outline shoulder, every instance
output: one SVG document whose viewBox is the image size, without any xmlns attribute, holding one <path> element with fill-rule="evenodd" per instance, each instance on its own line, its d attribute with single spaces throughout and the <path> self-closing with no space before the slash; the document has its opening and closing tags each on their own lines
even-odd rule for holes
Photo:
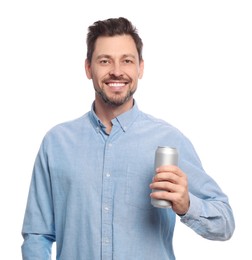
<svg viewBox="0 0 252 260">
<path fill-rule="evenodd" d="M 48 132 L 49 133 L 57 132 L 59 131 L 63 131 L 69 129 L 78 129 L 78 127 L 83 127 L 84 124 L 88 117 L 88 113 L 85 114 L 77 118 L 63 122 L 57 124 L 51 128 Z"/>
<path fill-rule="evenodd" d="M 138 129 L 142 129 L 141 133 L 145 132 L 147 136 L 152 136 L 152 138 L 159 141 L 159 142 L 166 143 L 167 141 L 167 145 L 173 145 L 173 146 L 186 148 L 191 150 L 192 144 L 189 138 L 178 128 L 172 124 L 168 122 L 163 119 L 159 118 L 144 112 L 140 111 L 139 116 L 137 122 L 138 125 L 136 125 Z"/>
<path fill-rule="evenodd" d="M 88 117 L 88 113 L 85 114 L 77 118 L 63 122 L 60 123 L 55 125 L 47 131 L 44 137 L 44 141 L 47 140 L 65 139 L 68 137 L 74 136 L 78 136 L 81 132 L 83 132 L 85 128 L 89 122 Z"/>
<path fill-rule="evenodd" d="M 180 130 L 175 126 L 168 122 L 163 119 L 159 118 L 147 113 L 140 111 L 139 116 L 139 121 L 143 123 L 144 124 L 152 126 L 153 128 L 157 128 L 161 131 L 162 129 L 166 131 L 168 130 L 174 132 L 178 132 L 176 133 L 182 134 Z"/>
</svg>

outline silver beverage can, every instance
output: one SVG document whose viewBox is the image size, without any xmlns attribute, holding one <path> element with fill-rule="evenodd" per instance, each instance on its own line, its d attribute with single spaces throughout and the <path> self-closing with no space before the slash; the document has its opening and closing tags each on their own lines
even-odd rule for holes
<svg viewBox="0 0 252 260">
<path fill-rule="evenodd" d="M 165 146 L 158 146 L 155 153 L 155 169 L 161 166 L 166 165 L 178 165 L 178 153 L 176 148 Z M 172 206 L 170 201 L 166 200 L 162 200 L 151 198 L 151 203 L 154 207 L 165 208 L 169 208 Z M 153 190 L 153 192 L 157 192 L 160 190 Z"/>
</svg>

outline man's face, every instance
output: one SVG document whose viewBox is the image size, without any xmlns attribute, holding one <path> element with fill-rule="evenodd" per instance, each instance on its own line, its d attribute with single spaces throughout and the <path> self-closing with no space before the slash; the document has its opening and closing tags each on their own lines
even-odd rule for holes
<svg viewBox="0 0 252 260">
<path fill-rule="evenodd" d="M 132 96 L 137 88 L 138 79 L 142 78 L 144 65 L 142 60 L 140 63 L 137 50 L 134 41 L 130 35 L 124 35 L 120 36 L 106 37 L 99 37 L 96 42 L 94 52 L 92 57 L 91 64 L 86 60 L 85 68 L 87 77 L 93 80 L 94 89 L 98 95 L 95 96 L 104 102 L 114 106 L 119 106 L 125 104 L 128 100 L 132 99 Z"/>
</svg>

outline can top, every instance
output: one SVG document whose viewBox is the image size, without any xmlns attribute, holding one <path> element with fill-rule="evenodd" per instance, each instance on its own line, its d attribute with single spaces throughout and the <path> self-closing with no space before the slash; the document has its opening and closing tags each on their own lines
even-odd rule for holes
<svg viewBox="0 0 252 260">
<path fill-rule="evenodd" d="M 158 146 L 156 150 L 157 153 L 173 154 L 177 154 L 178 152 L 176 148 L 175 147 L 165 146 Z"/>
<path fill-rule="evenodd" d="M 175 147 L 165 146 L 158 146 L 158 148 L 163 149 L 169 149 L 176 150 L 176 148 Z"/>
</svg>

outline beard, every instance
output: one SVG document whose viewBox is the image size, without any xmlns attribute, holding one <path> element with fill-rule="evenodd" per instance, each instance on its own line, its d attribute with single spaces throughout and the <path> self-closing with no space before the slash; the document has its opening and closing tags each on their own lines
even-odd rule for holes
<svg viewBox="0 0 252 260">
<path fill-rule="evenodd" d="M 118 106 L 120 106 L 124 104 L 132 97 L 136 90 L 137 89 L 133 89 L 131 90 L 129 89 L 125 95 L 114 94 L 113 96 L 109 97 L 105 92 L 103 89 L 98 89 L 100 90 L 95 89 L 96 93 L 101 97 L 104 102 L 105 103 L 109 105 L 117 107 Z"/>
<path fill-rule="evenodd" d="M 96 93 L 100 96 L 104 103 L 115 107 L 120 106 L 124 104 L 132 97 L 136 90 L 136 88 L 132 89 L 129 88 L 126 94 L 122 94 L 116 93 L 112 96 L 108 96 L 103 88 L 99 88 L 95 87 L 95 89 Z M 112 75 L 108 78 L 106 78 L 102 81 L 105 85 L 107 81 L 112 80 L 118 80 L 127 82 L 129 85 L 132 81 L 129 79 L 127 79 L 122 76 L 118 77 L 114 75 Z"/>
</svg>

